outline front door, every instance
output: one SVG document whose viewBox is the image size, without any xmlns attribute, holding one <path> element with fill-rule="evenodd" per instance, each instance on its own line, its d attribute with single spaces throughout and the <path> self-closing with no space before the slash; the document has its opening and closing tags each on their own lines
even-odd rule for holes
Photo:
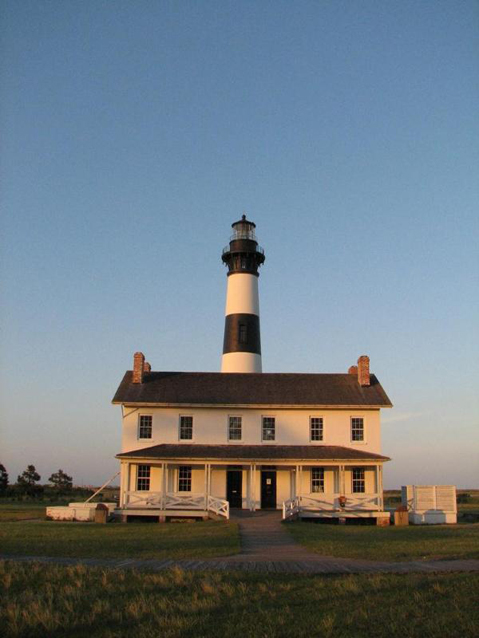
<svg viewBox="0 0 479 638">
<path fill-rule="evenodd" d="M 242 470 L 227 470 L 227 499 L 231 508 L 242 508 Z"/>
<path fill-rule="evenodd" d="M 269 471 L 262 470 L 261 475 L 261 508 L 264 509 L 272 508 L 276 509 L 276 471 L 267 470 Z"/>
</svg>

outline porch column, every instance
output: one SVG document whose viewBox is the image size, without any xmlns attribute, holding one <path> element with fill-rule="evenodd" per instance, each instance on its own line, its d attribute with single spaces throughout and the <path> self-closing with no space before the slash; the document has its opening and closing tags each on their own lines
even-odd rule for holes
<svg viewBox="0 0 479 638">
<path fill-rule="evenodd" d="M 166 462 L 163 464 L 162 475 L 162 509 L 166 511 L 166 497 L 167 493 L 168 477 L 168 466 Z"/>
<path fill-rule="evenodd" d="M 208 476 L 209 464 L 205 463 L 204 467 L 204 471 L 205 491 L 205 511 L 209 510 L 208 509 L 208 499 L 209 493 Z"/>
<path fill-rule="evenodd" d="M 302 466 L 298 465 L 297 464 L 296 469 L 297 482 L 296 489 L 297 495 L 299 499 L 301 499 L 302 491 Z"/>
<path fill-rule="evenodd" d="M 253 479 L 252 483 L 253 501 L 252 507 L 252 511 L 256 511 L 256 464 L 253 464 L 253 474 L 252 479 Z"/>
<path fill-rule="evenodd" d="M 249 468 L 247 486 L 247 506 L 250 511 L 252 511 L 253 504 L 252 497 L 252 485 L 253 475 L 252 470 L 253 466 L 250 462 Z"/>
<path fill-rule="evenodd" d="M 130 467 L 128 462 L 121 461 L 121 465 L 120 486 L 121 486 L 120 493 L 120 501 L 119 505 L 121 509 L 127 505 L 127 496 L 126 494 L 129 490 L 129 469 Z"/>
<path fill-rule="evenodd" d="M 339 487 L 340 495 L 345 495 L 345 466 L 340 464 L 339 469 Z"/>
<path fill-rule="evenodd" d="M 378 478 L 379 482 L 378 487 L 378 503 L 379 511 L 383 511 L 384 509 L 383 487 L 383 467 L 382 465 L 378 465 Z"/>
</svg>

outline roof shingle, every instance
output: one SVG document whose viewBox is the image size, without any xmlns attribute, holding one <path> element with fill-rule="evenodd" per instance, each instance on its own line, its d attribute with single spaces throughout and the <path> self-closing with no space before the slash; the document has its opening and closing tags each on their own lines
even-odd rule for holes
<svg viewBox="0 0 479 638">
<path fill-rule="evenodd" d="M 313 460 L 317 461 L 336 460 L 344 460 L 363 461 L 372 460 L 389 461 L 389 457 L 375 453 L 339 446 L 315 445 L 215 445 L 193 444 L 162 444 L 118 454 L 115 458 L 166 459 L 217 459 L 241 461 L 264 460 Z"/>
<path fill-rule="evenodd" d="M 358 383 L 357 376 L 350 374 L 253 373 L 170 372 L 155 372 L 145 373 L 143 384 L 132 384 L 132 371 L 127 371 L 113 399 L 113 404 L 206 405 L 248 405 L 370 407 L 392 407 L 392 404 L 375 375 L 371 375 L 371 386 L 362 386 Z"/>
</svg>

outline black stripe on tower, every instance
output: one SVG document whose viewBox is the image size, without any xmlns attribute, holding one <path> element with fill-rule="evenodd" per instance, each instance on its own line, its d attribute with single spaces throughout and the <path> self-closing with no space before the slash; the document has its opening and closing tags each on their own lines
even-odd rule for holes
<svg viewBox="0 0 479 638">
<path fill-rule="evenodd" d="M 225 320 L 225 326 L 223 350 L 223 354 L 235 352 L 246 352 L 253 353 L 261 355 L 260 332 L 260 324 L 258 315 L 243 313 L 226 315 Z"/>
</svg>

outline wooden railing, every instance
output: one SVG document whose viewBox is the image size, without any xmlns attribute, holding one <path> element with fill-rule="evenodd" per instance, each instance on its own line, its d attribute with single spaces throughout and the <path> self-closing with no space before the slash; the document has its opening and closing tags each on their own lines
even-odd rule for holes
<svg viewBox="0 0 479 638">
<path fill-rule="evenodd" d="M 361 494 L 347 495 L 344 507 L 340 507 L 340 493 L 323 494 L 316 496 L 301 496 L 290 499 L 283 502 L 283 519 L 286 520 L 293 517 L 303 511 L 342 511 L 347 512 L 358 511 L 377 511 L 381 510 L 381 498 L 379 494 Z"/>
<path fill-rule="evenodd" d="M 212 496 L 207 496 L 202 493 L 169 493 L 141 491 L 129 491 L 125 493 L 125 508 L 139 509 L 143 508 L 147 509 L 174 510 L 189 510 L 210 511 L 229 520 L 229 505 L 228 501 Z"/>
<path fill-rule="evenodd" d="M 284 511 L 282 516 L 283 520 L 287 520 L 295 517 L 299 513 L 300 509 L 300 504 L 299 497 L 294 497 L 296 498 L 289 499 L 283 502 L 282 510 Z"/>
<path fill-rule="evenodd" d="M 220 516 L 222 516 L 229 520 L 229 502 L 226 500 L 220 499 L 216 497 L 210 496 L 208 498 L 208 510 Z"/>
</svg>

